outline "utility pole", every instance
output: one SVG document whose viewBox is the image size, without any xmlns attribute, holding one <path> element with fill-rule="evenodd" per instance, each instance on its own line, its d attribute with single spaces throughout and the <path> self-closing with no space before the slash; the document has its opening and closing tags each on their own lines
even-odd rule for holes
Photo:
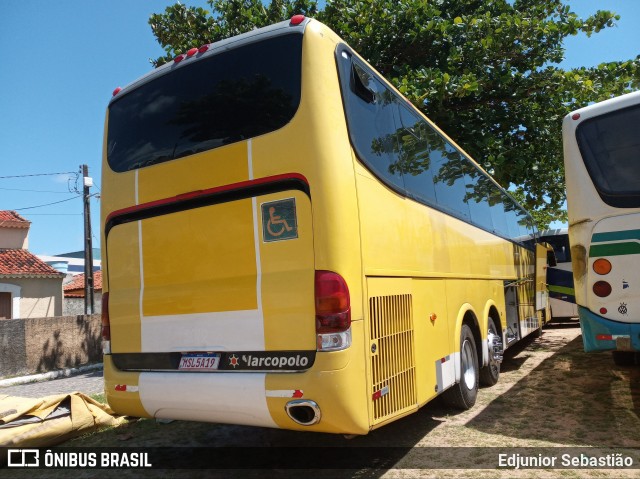
<svg viewBox="0 0 640 479">
<path fill-rule="evenodd" d="M 88 176 L 88 165 L 81 165 L 81 169 L 83 178 L 83 194 L 84 216 L 84 266 L 85 282 L 84 286 L 85 296 L 85 314 L 94 314 L 94 287 L 93 264 L 92 238 L 90 216 L 90 194 L 89 190 L 93 183 L 92 178 Z"/>
</svg>

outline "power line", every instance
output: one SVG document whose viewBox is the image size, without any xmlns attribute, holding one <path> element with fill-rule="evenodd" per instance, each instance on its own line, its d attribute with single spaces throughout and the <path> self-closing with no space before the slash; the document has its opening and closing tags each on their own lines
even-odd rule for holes
<svg viewBox="0 0 640 479">
<path fill-rule="evenodd" d="M 34 174 L 18 175 L 4 176 L 0 176 L 0 179 L 19 178 L 29 177 L 42 176 L 51 176 L 62 175 L 71 174 L 76 175 L 79 173 L 77 172 L 59 172 L 55 173 L 44 173 Z"/>
<path fill-rule="evenodd" d="M 79 197 L 75 196 L 74 197 L 68 198 L 64 200 L 59 201 L 40 205 L 21 208 L 16 208 L 12 210 L 14 211 L 21 211 L 29 209 L 33 209 L 56 204 L 61 203 L 68 201 L 77 199 Z"/>
<path fill-rule="evenodd" d="M 31 213 L 26 213 L 22 216 L 28 217 L 33 216 L 82 216 L 82 213 L 75 213 L 71 214 L 71 213 L 64 214 L 58 213 L 60 214 L 51 214 Z"/>
<path fill-rule="evenodd" d="M 63 191 L 43 190 L 35 190 L 27 189 L 7 188 L 0 188 L 0 190 L 18 191 L 27 192 L 49 193 L 64 194 L 68 194 L 68 191 Z"/>
</svg>

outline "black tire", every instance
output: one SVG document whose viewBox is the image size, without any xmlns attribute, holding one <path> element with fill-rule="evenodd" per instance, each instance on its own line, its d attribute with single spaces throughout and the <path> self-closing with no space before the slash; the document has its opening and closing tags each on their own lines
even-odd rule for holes
<svg viewBox="0 0 640 479">
<path fill-rule="evenodd" d="M 624 351 L 612 351 L 613 361 L 618 366 L 631 366 L 635 365 L 636 361 L 636 353 L 632 352 Z"/>
<path fill-rule="evenodd" d="M 484 386 L 493 386 L 498 382 L 500 373 L 500 361 L 494 359 L 492 340 L 492 336 L 496 336 L 499 337 L 495 323 L 492 318 L 488 318 L 488 344 L 489 364 L 480 369 L 480 384 Z"/>
<path fill-rule="evenodd" d="M 477 397 L 479 382 L 479 373 L 477 351 L 473 335 L 468 325 L 462 324 L 460 339 L 460 349 L 461 375 L 460 382 L 447 390 L 443 394 L 443 398 L 447 404 L 455 408 L 463 410 L 469 409 L 475 404 Z"/>
</svg>

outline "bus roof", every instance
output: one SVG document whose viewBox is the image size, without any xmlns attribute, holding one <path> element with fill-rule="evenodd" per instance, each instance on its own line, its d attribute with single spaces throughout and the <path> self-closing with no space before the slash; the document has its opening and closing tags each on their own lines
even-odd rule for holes
<svg viewBox="0 0 640 479">
<path fill-rule="evenodd" d="M 640 97 L 640 91 L 633 92 L 588 105 L 572 112 L 565 116 L 564 121 L 567 122 L 574 119 L 573 115 L 581 115 L 578 119 L 583 120 L 603 114 L 613 110 L 616 110 L 637 104 Z"/>
<path fill-rule="evenodd" d="M 307 24 L 312 20 L 306 17 L 301 23 L 295 24 L 290 21 L 284 21 L 245 33 L 224 39 L 217 42 L 202 45 L 207 47 L 206 51 L 196 53 L 191 57 L 187 57 L 185 52 L 175 58 L 182 56 L 184 61 L 172 61 L 158 67 L 123 87 L 115 90 L 109 104 L 118 99 L 124 94 L 158 77 L 177 69 L 201 60 L 213 55 L 250 43 L 286 33 L 297 32 L 303 33 Z"/>
</svg>

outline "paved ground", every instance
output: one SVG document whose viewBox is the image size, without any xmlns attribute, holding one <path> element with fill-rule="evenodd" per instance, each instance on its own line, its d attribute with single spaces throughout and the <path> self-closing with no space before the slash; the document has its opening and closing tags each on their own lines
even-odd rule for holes
<svg viewBox="0 0 640 479">
<path fill-rule="evenodd" d="M 71 393 L 77 391 L 90 395 L 103 392 L 103 370 L 97 370 L 68 377 L 50 380 L 6 387 L 0 387 L 0 395 L 7 395 L 21 397 L 39 398 L 50 395 Z"/>
</svg>

